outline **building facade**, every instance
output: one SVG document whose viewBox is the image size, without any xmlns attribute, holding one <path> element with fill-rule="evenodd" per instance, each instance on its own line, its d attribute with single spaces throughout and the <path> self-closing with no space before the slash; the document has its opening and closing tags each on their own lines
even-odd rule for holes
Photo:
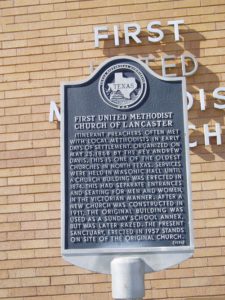
<svg viewBox="0 0 225 300">
<path fill-rule="evenodd" d="M 225 146 L 224 105 L 225 95 L 225 20 L 225 0 L 138 0 L 114 0 L 110 1 L 88 0 L 79 1 L 73 0 L 2 0 L 0 6 L 0 185 L 0 299 L 35 300 L 48 300 L 71 299 L 84 300 L 111 299 L 111 279 L 109 275 L 96 274 L 69 264 L 62 259 L 60 247 L 60 115 L 60 83 L 64 81 L 74 81 L 84 79 L 103 61 L 114 56 L 127 55 L 139 58 L 158 74 L 168 76 L 186 76 L 188 95 L 192 189 L 193 222 L 195 241 L 195 252 L 192 258 L 170 269 L 145 275 L 145 298 L 178 300 L 193 299 L 225 299 L 225 269 L 224 265 L 225 257 Z"/>
</svg>

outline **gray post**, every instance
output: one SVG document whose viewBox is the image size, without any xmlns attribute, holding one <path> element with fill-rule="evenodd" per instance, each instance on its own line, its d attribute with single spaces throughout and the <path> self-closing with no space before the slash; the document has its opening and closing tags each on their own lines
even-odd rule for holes
<svg viewBox="0 0 225 300">
<path fill-rule="evenodd" d="M 142 299 L 145 293 L 144 284 L 144 273 L 145 268 L 144 263 L 140 258 L 124 257 L 119 257 L 121 258 L 116 258 L 112 260 L 111 264 L 112 286 L 112 297 L 115 299 Z"/>
</svg>

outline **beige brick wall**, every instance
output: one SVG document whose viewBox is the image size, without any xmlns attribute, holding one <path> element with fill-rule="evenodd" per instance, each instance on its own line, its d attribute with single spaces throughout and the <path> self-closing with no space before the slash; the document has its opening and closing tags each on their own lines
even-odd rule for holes
<svg viewBox="0 0 225 300">
<path fill-rule="evenodd" d="M 188 91 L 192 93 L 195 99 L 194 106 L 189 112 L 189 119 L 196 127 L 196 131 L 191 134 L 191 140 L 197 139 L 199 145 L 190 151 L 191 159 L 195 238 L 196 248 L 194 257 L 173 268 L 156 273 L 146 275 L 146 299 L 208 299 L 225 299 L 225 237 L 225 146 L 224 110 L 214 109 L 212 93 L 216 87 L 225 86 L 225 0 L 219 0 L 113 0 L 109 1 L 91 0 L 0 0 L 0 196 L 0 299 L 35 300 L 100 300 L 111 299 L 110 275 L 94 274 L 70 265 L 60 257 L 60 222 L 59 129 L 57 122 L 49 123 L 48 118 L 50 101 L 54 99 L 59 105 L 59 87 L 61 81 L 76 80 L 86 77 L 90 73 L 89 64 L 98 65 L 107 58 L 117 55 L 144 55 L 153 54 L 157 60 L 149 64 L 156 72 L 161 73 L 160 55 L 165 54 L 172 54 L 179 56 L 186 51 L 193 53 L 200 63 L 197 74 L 187 79 Z M 142 27 L 143 43 L 138 46 L 133 43 L 127 47 L 122 42 L 120 47 L 114 48 L 112 40 L 101 42 L 100 48 L 94 49 L 93 32 L 92 25 L 120 24 L 121 26 L 126 22 L 138 22 Z M 160 20 L 166 36 L 161 43 L 152 44 L 147 42 L 146 24 L 153 20 Z M 222 145 L 218 146 L 213 138 L 210 146 L 204 146 L 203 124 L 209 124 L 213 130 L 215 122 L 220 122 L 223 132 Z M 172 29 L 166 25 L 168 20 L 183 19 L 185 23 L 181 28 L 182 41 L 174 42 Z M 198 89 L 205 88 L 207 109 L 200 112 Z M 180 73 L 180 66 L 176 71 Z"/>
</svg>

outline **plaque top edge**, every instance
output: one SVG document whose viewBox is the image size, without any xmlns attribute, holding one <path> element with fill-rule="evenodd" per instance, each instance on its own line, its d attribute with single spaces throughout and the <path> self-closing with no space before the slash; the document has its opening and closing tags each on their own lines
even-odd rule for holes
<svg viewBox="0 0 225 300">
<path fill-rule="evenodd" d="M 131 56 L 114 56 L 102 62 L 94 71 L 94 72 L 84 79 L 75 81 L 62 81 L 60 84 L 62 89 L 66 86 L 76 85 L 80 85 L 85 84 L 94 78 L 101 70 L 103 68 L 108 65 L 112 64 L 115 62 L 119 63 L 124 61 L 129 62 L 134 62 L 138 64 L 143 67 L 146 71 L 156 78 L 163 81 L 172 82 L 174 82 L 181 81 L 184 85 L 186 81 L 185 77 L 168 77 L 162 76 L 153 71 L 152 69 L 139 59 Z"/>
</svg>

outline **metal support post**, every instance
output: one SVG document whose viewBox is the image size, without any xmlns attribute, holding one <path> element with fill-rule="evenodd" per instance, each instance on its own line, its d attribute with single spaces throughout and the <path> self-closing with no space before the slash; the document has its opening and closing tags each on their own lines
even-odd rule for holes
<svg viewBox="0 0 225 300">
<path fill-rule="evenodd" d="M 144 262 L 140 258 L 124 257 L 116 258 L 111 262 L 112 288 L 112 297 L 115 299 L 142 299 L 145 293 L 144 284 L 144 273 L 145 267 Z"/>
</svg>

